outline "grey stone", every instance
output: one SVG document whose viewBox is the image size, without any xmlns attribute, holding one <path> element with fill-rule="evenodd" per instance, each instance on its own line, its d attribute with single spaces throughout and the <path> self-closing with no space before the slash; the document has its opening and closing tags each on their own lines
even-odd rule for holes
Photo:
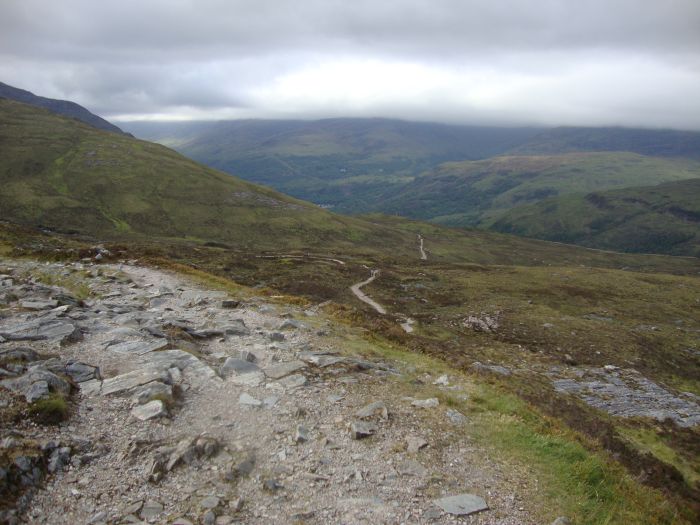
<svg viewBox="0 0 700 525">
<path fill-rule="evenodd" d="M 137 370 L 103 380 L 101 394 L 104 395 L 122 395 L 130 391 L 136 387 L 144 385 L 153 381 L 158 381 L 166 383 L 170 381 L 169 371 L 158 368 L 147 368 L 145 369 Z"/>
<path fill-rule="evenodd" d="M 0 363 L 6 363 L 11 361 L 32 362 L 39 360 L 40 358 L 39 354 L 33 349 L 26 347 L 17 348 L 0 351 Z"/>
<path fill-rule="evenodd" d="M 411 405 L 420 408 L 433 408 L 439 406 L 439 400 L 436 398 L 429 398 L 422 400 L 416 400 L 412 401 Z"/>
<path fill-rule="evenodd" d="M 20 307 L 29 310 L 46 310 L 56 308 L 58 305 L 58 301 L 52 300 L 40 300 L 36 299 L 34 300 L 25 300 L 20 302 Z"/>
<path fill-rule="evenodd" d="M 80 383 L 94 379 L 101 379 L 99 368 L 80 362 L 69 362 L 65 368 L 65 374 L 71 377 L 74 382 Z"/>
<path fill-rule="evenodd" d="M 132 354 L 141 355 L 162 349 L 168 346 L 168 342 L 165 340 L 159 339 L 161 340 L 149 341 L 132 341 L 124 342 L 108 346 L 108 350 L 125 354 Z"/>
<path fill-rule="evenodd" d="M 269 334 L 269 339 L 274 342 L 281 342 L 285 340 L 286 338 L 284 334 L 279 332 L 273 332 Z"/>
<path fill-rule="evenodd" d="M 308 384 L 308 379 L 304 375 L 300 374 L 293 374 L 282 378 L 277 382 L 285 388 L 290 390 L 304 386 Z"/>
<path fill-rule="evenodd" d="M 216 514 L 211 510 L 207 510 L 204 514 L 201 520 L 202 525 L 216 525 Z"/>
<path fill-rule="evenodd" d="M 485 374 L 494 374 L 504 376 L 506 377 L 512 375 L 511 370 L 503 366 L 497 365 L 486 365 L 477 361 L 472 364 L 471 367 L 472 370 L 478 373 Z"/>
<path fill-rule="evenodd" d="M 185 518 L 181 517 L 174 520 L 171 525 L 193 525 L 193 522 Z"/>
<path fill-rule="evenodd" d="M 263 485 L 263 489 L 269 492 L 274 492 L 283 488 L 283 486 L 275 479 L 265 479 L 262 484 Z"/>
<path fill-rule="evenodd" d="M 287 319 L 281 323 L 278 327 L 278 330 L 296 330 L 302 328 L 303 325 L 299 322 L 295 320 L 291 319 Z"/>
<path fill-rule="evenodd" d="M 255 398 L 244 392 L 239 397 L 238 403 L 245 406 L 261 407 L 263 403 L 259 400 Z"/>
<path fill-rule="evenodd" d="M 150 520 L 155 518 L 163 512 L 163 505 L 156 501 L 146 501 L 143 505 L 141 512 L 140 517 L 145 520 Z"/>
<path fill-rule="evenodd" d="M 284 362 L 272 365 L 264 369 L 265 375 L 273 379 L 279 379 L 281 378 L 299 371 L 307 367 L 306 363 L 296 360 L 294 361 Z"/>
<path fill-rule="evenodd" d="M 428 442 L 423 438 L 419 436 L 409 436 L 406 438 L 407 448 L 407 452 L 412 454 L 416 453 L 420 450 L 428 445 Z"/>
<path fill-rule="evenodd" d="M 355 416 L 361 419 L 371 418 L 377 416 L 384 420 L 388 419 L 388 411 L 384 402 L 382 401 L 376 401 L 367 405 L 356 412 Z"/>
<path fill-rule="evenodd" d="M 486 503 L 481 497 L 471 494 L 460 494 L 446 497 L 434 501 L 435 504 L 447 513 L 455 515 L 468 515 L 487 510 L 489 509 Z"/>
<path fill-rule="evenodd" d="M 223 476 L 226 481 L 233 481 L 239 478 L 245 477 L 251 474 L 254 468 L 255 462 L 255 458 L 253 455 L 249 455 L 240 460 L 231 464 L 228 469 L 224 471 Z"/>
<path fill-rule="evenodd" d="M 397 471 L 403 476 L 408 476 L 421 477 L 427 475 L 427 469 L 420 464 L 416 461 L 412 460 L 407 460 L 400 463 L 397 467 Z"/>
<path fill-rule="evenodd" d="M 362 439 L 368 437 L 372 435 L 376 432 L 377 427 L 373 424 L 368 422 L 362 421 L 354 421 L 351 425 L 350 430 L 351 438 L 357 440 Z"/>
<path fill-rule="evenodd" d="M 250 335 L 250 331 L 245 324 L 243 320 L 237 319 L 230 322 L 232 323 L 224 327 L 224 333 L 227 335 L 241 336 L 245 336 Z"/>
<path fill-rule="evenodd" d="M 339 364 L 347 363 L 348 361 L 346 358 L 337 356 L 326 352 L 301 352 L 299 355 L 299 359 L 316 366 L 322 368 Z"/>
<path fill-rule="evenodd" d="M 71 447 L 58 447 L 53 450 L 49 458 L 48 466 L 47 468 L 49 473 L 53 473 L 61 471 L 70 461 Z"/>
<path fill-rule="evenodd" d="M 237 300 L 233 300 L 229 299 L 227 300 L 223 300 L 220 306 L 224 309 L 234 309 L 239 307 L 241 303 Z"/>
<path fill-rule="evenodd" d="M 220 369 L 220 372 L 223 377 L 228 377 L 234 374 L 241 375 L 260 371 L 259 367 L 250 361 L 231 357 L 228 357 Z"/>
<path fill-rule="evenodd" d="M 200 503 L 200 507 L 203 509 L 214 509 L 219 506 L 221 502 L 218 497 L 211 495 L 213 496 L 208 496 L 203 499 Z"/>
<path fill-rule="evenodd" d="M 142 405 L 149 403 L 157 398 L 167 403 L 174 402 L 173 394 L 173 390 L 172 386 L 158 381 L 154 381 L 152 382 L 137 388 L 134 394 L 133 398 L 136 403 Z"/>
<path fill-rule="evenodd" d="M 249 350 L 241 350 L 239 353 L 241 359 L 245 361 L 247 361 L 251 363 L 256 363 L 258 360 L 258 356 L 253 352 Z"/>
<path fill-rule="evenodd" d="M 260 386 L 265 380 L 265 375 L 261 372 L 255 372 L 237 376 L 234 376 L 228 380 L 238 386 L 242 386 L 255 387 Z"/>
<path fill-rule="evenodd" d="M 559 516 L 561 517 L 557 517 L 551 525 L 572 525 L 572 521 L 567 517 L 563 516 Z"/>
<path fill-rule="evenodd" d="M 449 379 L 447 375 L 442 375 L 436 379 L 433 383 L 433 385 L 446 386 L 450 385 L 449 384 Z"/>
<path fill-rule="evenodd" d="M 155 418 L 166 417 L 168 413 L 164 403 L 160 400 L 154 400 L 142 405 L 138 405 L 132 409 L 131 414 L 138 419 L 142 421 L 146 421 Z"/>
<path fill-rule="evenodd" d="M 446 411 L 446 415 L 449 420 L 455 425 L 461 425 L 465 424 L 468 420 L 466 416 L 465 416 L 460 412 L 454 409 L 448 408 Z"/>
<path fill-rule="evenodd" d="M 49 396 L 49 384 L 45 381 L 37 381 L 31 385 L 25 394 L 25 398 L 28 403 L 33 403 L 41 399 Z"/>
<path fill-rule="evenodd" d="M 293 438 L 296 443 L 301 443 L 309 441 L 310 437 L 308 429 L 302 425 L 297 425 Z"/>
<path fill-rule="evenodd" d="M 39 340 L 44 340 L 53 341 L 65 344 L 82 340 L 82 332 L 73 324 L 66 321 L 51 319 L 40 319 L 18 324 L 10 329 L 4 329 L 0 333 L 7 341 Z"/>
</svg>

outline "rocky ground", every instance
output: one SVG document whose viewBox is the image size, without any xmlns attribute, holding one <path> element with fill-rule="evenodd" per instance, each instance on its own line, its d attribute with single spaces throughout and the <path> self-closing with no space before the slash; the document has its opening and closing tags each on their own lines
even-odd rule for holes
<svg viewBox="0 0 700 525">
<path fill-rule="evenodd" d="M 401 363 L 372 361 L 352 353 L 343 342 L 343 327 L 326 318 L 321 309 L 272 304 L 247 293 L 239 297 L 204 289 L 180 276 L 132 264 L 47 264 L 16 260 L 0 262 L 0 523 L 139 523 L 424 523 L 535 524 L 537 481 L 523 466 L 507 464 L 470 440 L 468 418 L 434 399 L 412 395 L 413 384 L 432 384 L 451 393 L 468 395 L 461 378 L 417 376 Z M 67 399 L 67 418 L 58 424 L 49 424 L 62 414 L 62 399 Z M 83 289 L 87 298 L 81 301 L 74 290 Z"/>
</svg>

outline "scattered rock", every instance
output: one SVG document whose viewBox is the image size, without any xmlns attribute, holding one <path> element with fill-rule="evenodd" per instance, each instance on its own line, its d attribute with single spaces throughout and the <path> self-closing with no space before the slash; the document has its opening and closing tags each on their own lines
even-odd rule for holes
<svg viewBox="0 0 700 525">
<path fill-rule="evenodd" d="M 465 424 L 468 420 L 466 416 L 465 416 L 460 412 L 454 409 L 448 408 L 446 411 L 446 415 L 449 420 L 455 425 L 461 425 Z"/>
<path fill-rule="evenodd" d="M 485 374 L 495 374 L 507 377 L 512 374 L 511 370 L 503 366 L 497 365 L 486 365 L 477 361 L 472 364 L 471 367 L 472 370 L 478 373 Z"/>
<path fill-rule="evenodd" d="M 450 385 L 449 384 L 449 380 L 447 375 L 442 375 L 436 379 L 433 383 L 433 385 L 446 386 Z"/>
<path fill-rule="evenodd" d="M 221 377 L 229 377 L 234 374 L 241 375 L 260 371 L 260 368 L 251 361 L 237 358 L 228 357 L 220 369 Z"/>
<path fill-rule="evenodd" d="M 556 518 L 552 524 L 550 525 L 572 525 L 572 522 L 568 517 L 563 516 Z"/>
<path fill-rule="evenodd" d="M 146 421 L 151 419 L 163 417 L 168 417 L 168 412 L 166 406 L 161 400 L 154 400 L 145 404 L 136 406 L 131 410 L 131 414 L 138 419 L 142 421 Z"/>
<path fill-rule="evenodd" d="M 297 361 L 291 361 L 279 363 L 268 367 L 264 369 L 265 375 L 273 379 L 279 379 L 299 371 L 307 367 L 307 366 L 304 362 L 296 360 Z"/>
<path fill-rule="evenodd" d="M 408 436 L 406 439 L 407 448 L 407 452 L 414 454 L 418 452 L 421 449 L 427 446 L 428 442 L 423 438 L 419 436 Z"/>
<path fill-rule="evenodd" d="M 355 416 L 361 419 L 371 418 L 377 416 L 384 420 L 388 419 L 388 411 L 384 402 L 382 401 L 376 401 L 367 405 L 356 412 Z"/>
<path fill-rule="evenodd" d="M 141 512 L 140 517 L 145 520 L 150 520 L 155 518 L 163 512 L 163 505 L 156 501 L 146 501 L 143 505 Z"/>
<path fill-rule="evenodd" d="M 447 513 L 455 515 L 468 515 L 487 510 L 489 509 L 486 503 L 481 497 L 471 494 L 461 494 L 459 495 L 445 497 L 434 501 L 435 504 Z"/>
<path fill-rule="evenodd" d="M 431 408 L 439 406 L 439 400 L 436 398 L 429 398 L 422 400 L 415 400 L 411 402 L 411 405 L 416 407 L 423 408 Z"/>
<path fill-rule="evenodd" d="M 263 405 L 262 401 L 255 398 L 244 392 L 239 397 L 238 403 L 245 406 L 260 407 Z"/>
<path fill-rule="evenodd" d="M 372 435 L 376 432 L 377 428 L 374 424 L 368 422 L 362 421 L 355 421 L 351 423 L 350 432 L 351 438 L 355 440 L 359 440 L 368 437 Z"/>
</svg>

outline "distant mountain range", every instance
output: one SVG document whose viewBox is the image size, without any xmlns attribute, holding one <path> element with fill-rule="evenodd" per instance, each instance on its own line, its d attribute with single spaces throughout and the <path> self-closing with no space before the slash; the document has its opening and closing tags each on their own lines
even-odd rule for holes
<svg viewBox="0 0 700 525">
<path fill-rule="evenodd" d="M 555 236 L 541 227 L 522 227 L 512 221 L 523 215 L 513 212 L 512 220 L 498 221 L 512 210 L 556 197 L 576 194 L 582 196 L 595 191 L 620 190 L 700 178 L 700 132 L 615 128 L 505 128 L 443 125 L 384 119 L 330 119 L 315 121 L 278 121 L 258 120 L 176 123 L 151 122 L 126 124 L 127 129 L 144 138 L 163 143 L 200 162 L 306 200 L 327 206 L 337 212 L 355 214 L 373 212 L 392 214 L 454 226 L 488 227 L 534 237 L 563 239 L 611 249 L 695 253 L 685 241 L 675 246 L 671 240 L 686 237 L 672 233 L 656 246 L 648 235 L 637 243 L 633 238 L 617 245 L 597 235 L 584 239 L 578 234 L 558 230 Z M 537 224 L 532 214 L 543 208 L 528 208 L 529 223 Z M 700 201 L 696 186 L 690 185 L 691 196 Z M 680 224 L 665 223 L 672 231 Z"/>
<path fill-rule="evenodd" d="M 0 98 L 4 98 L 43 108 L 58 114 L 77 119 L 96 128 L 112 132 L 123 134 L 124 132 L 118 127 L 104 119 L 94 114 L 79 104 L 70 101 L 53 99 L 38 96 L 28 91 L 11 86 L 4 83 L 0 82 Z"/>
</svg>

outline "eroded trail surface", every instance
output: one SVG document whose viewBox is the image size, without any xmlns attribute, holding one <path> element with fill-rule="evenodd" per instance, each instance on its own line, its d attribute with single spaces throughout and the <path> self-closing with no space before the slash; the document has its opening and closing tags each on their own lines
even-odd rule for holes
<svg viewBox="0 0 700 525">
<path fill-rule="evenodd" d="M 230 523 L 424 523 L 521 524 L 535 523 L 527 508 L 537 483 L 524 468 L 503 463 L 470 440 L 468 417 L 431 399 L 413 399 L 403 364 L 366 359 L 347 350 L 351 329 L 334 323 L 320 311 L 271 304 L 246 292 L 239 297 L 205 289 L 179 276 L 135 265 L 45 264 L 0 260 L 0 373 L 2 463 L 0 522 L 56 524 L 107 523 L 225 524 Z M 72 407 L 68 419 L 57 426 L 32 423 L 23 415 L 28 403 L 58 394 L 67 395 Z M 84 283 L 93 296 L 82 303 L 64 288 L 39 284 L 36 275 L 55 282 Z M 464 385 L 443 378 L 437 387 L 460 393 Z M 421 381 L 429 385 L 436 379 L 423 373 Z"/>
<path fill-rule="evenodd" d="M 365 294 L 361 289 L 363 287 L 369 284 L 375 280 L 380 274 L 380 270 L 374 269 L 376 270 L 371 270 L 371 274 L 369 278 L 359 283 L 352 285 L 351 288 L 352 293 L 359 299 L 369 305 L 379 313 L 382 314 L 387 314 L 385 308 Z"/>
</svg>

